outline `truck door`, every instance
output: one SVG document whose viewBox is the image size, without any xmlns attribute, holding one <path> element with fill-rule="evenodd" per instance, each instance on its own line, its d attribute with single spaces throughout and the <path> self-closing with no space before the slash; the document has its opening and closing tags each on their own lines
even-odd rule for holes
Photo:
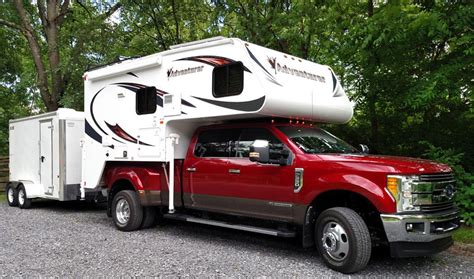
<svg viewBox="0 0 474 279">
<path fill-rule="evenodd" d="M 54 187 L 53 188 L 52 171 L 52 165 L 53 161 L 52 159 L 53 131 L 52 120 L 40 121 L 40 124 L 40 177 L 40 181 L 44 188 L 45 194 L 52 195 Z"/>
<path fill-rule="evenodd" d="M 240 129 L 212 129 L 201 132 L 198 136 L 192 155 L 188 154 L 184 166 L 184 187 L 183 191 L 185 206 L 195 208 L 213 211 L 224 212 L 234 209 L 233 198 L 228 190 L 228 159 L 230 154 L 232 143 L 238 139 L 240 133 Z"/>
<path fill-rule="evenodd" d="M 263 128 L 246 128 L 242 130 L 239 140 L 235 144 L 227 165 L 227 174 L 228 176 L 224 194 L 235 197 L 234 203 L 236 212 L 246 215 L 271 219 L 292 221 L 293 216 L 293 181 L 294 169 L 290 166 L 283 166 L 271 164 L 262 164 L 250 161 L 248 157 L 250 146 L 255 140 L 268 140 L 270 144 L 270 148 L 280 149 L 285 148 L 283 143 L 267 129 Z"/>
</svg>

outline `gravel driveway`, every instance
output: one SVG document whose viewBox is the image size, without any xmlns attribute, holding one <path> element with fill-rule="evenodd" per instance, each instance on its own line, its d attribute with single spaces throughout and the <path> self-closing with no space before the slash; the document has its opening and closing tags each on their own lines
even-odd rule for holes
<svg viewBox="0 0 474 279">
<path fill-rule="evenodd" d="M 341 274 L 326 268 L 314 251 L 301 248 L 296 241 L 200 225 L 178 222 L 170 222 L 151 229 L 129 233 L 117 231 L 110 220 L 106 215 L 103 207 L 82 203 L 48 202 L 33 203 L 33 208 L 28 210 L 8 207 L 4 201 L 0 206 L 0 277 L 22 276 L 26 277 L 37 276 L 73 277 L 122 276 L 208 277 L 341 277 Z M 474 276 L 474 259 L 444 252 L 430 258 L 400 259 L 394 260 L 380 251 L 374 255 L 365 270 L 356 274 L 361 276 L 432 277 L 465 277 Z"/>
</svg>

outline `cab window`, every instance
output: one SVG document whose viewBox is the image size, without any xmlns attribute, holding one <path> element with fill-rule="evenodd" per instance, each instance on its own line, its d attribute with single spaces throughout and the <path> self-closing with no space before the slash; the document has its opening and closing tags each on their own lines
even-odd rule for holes
<svg viewBox="0 0 474 279">
<path fill-rule="evenodd" d="M 210 130 L 204 131 L 199 134 L 198 139 L 194 151 L 194 155 L 197 157 L 229 157 L 231 153 L 231 148 L 236 141 L 239 139 L 240 129 L 216 129 L 214 130 Z"/>
<path fill-rule="evenodd" d="M 235 143 L 231 153 L 231 157 L 244 158 L 249 157 L 249 152 L 251 144 L 256 140 L 267 140 L 270 145 L 270 150 L 282 150 L 284 146 L 282 142 L 275 137 L 269 130 L 262 128 L 248 128 L 242 130 L 241 134 L 237 142 Z"/>
</svg>

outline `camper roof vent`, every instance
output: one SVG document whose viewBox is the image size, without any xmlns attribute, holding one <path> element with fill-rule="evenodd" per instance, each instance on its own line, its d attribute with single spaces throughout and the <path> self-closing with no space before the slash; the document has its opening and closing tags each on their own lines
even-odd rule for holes
<svg viewBox="0 0 474 279">
<path fill-rule="evenodd" d="M 226 37 L 220 36 L 215 36 L 217 37 L 213 37 L 205 39 L 195 41 L 191 42 L 174 45 L 170 46 L 170 49 L 174 49 L 191 46 L 194 45 L 206 43 L 220 40 L 225 39 L 226 39 Z"/>
</svg>

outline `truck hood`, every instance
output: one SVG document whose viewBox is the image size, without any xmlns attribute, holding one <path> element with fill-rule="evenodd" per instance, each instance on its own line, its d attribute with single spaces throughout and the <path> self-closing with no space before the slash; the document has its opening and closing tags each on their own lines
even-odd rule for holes
<svg viewBox="0 0 474 279">
<path fill-rule="evenodd" d="M 452 172 L 451 168 L 447 165 L 428 160 L 406 157 L 374 155 L 352 154 L 318 154 L 317 156 L 323 160 L 337 162 L 343 165 L 346 165 L 352 168 L 363 169 L 369 171 L 371 170 L 376 171 L 383 171 L 396 173 L 413 174 L 431 173 Z"/>
</svg>

